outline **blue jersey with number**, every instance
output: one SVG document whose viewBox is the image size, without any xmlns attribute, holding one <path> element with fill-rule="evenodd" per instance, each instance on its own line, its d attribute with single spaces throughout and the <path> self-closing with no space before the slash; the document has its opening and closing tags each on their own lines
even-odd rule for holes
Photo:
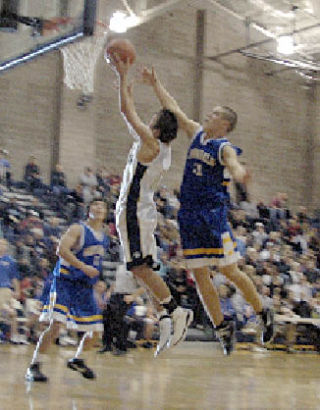
<svg viewBox="0 0 320 410">
<path fill-rule="evenodd" d="M 214 208 L 222 205 L 228 203 L 230 198 L 228 190 L 228 186 L 230 183 L 230 175 L 227 169 L 223 164 L 222 154 L 223 146 L 232 144 L 226 138 L 212 139 L 204 140 L 204 131 L 201 129 L 195 136 L 189 148 L 185 167 L 183 179 L 180 191 L 180 196 L 181 208 L 186 209 L 209 208 Z M 242 151 L 237 147 L 233 147 L 239 155 Z"/>
<path fill-rule="evenodd" d="M 95 232 L 92 228 L 81 222 L 82 232 L 80 242 L 75 249 L 72 250 L 77 259 L 88 265 L 92 266 L 102 273 L 102 264 L 105 253 L 109 245 L 109 238 L 102 232 Z M 89 278 L 84 272 L 76 268 L 61 258 L 60 258 L 55 270 L 55 275 L 66 279 L 86 281 L 89 284 L 95 284 L 99 279 L 99 275 L 93 278 Z"/>
</svg>

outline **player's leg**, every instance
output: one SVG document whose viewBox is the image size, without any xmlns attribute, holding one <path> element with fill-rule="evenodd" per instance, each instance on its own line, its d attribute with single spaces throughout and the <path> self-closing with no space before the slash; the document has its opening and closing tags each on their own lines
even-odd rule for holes
<svg viewBox="0 0 320 410">
<path fill-rule="evenodd" d="M 195 268 L 193 272 L 197 287 L 197 292 L 206 312 L 214 327 L 223 349 L 224 353 L 228 355 L 232 352 L 234 343 L 234 333 L 235 331 L 233 322 L 224 320 L 223 314 L 221 310 L 220 302 L 218 293 L 212 281 L 208 267 L 203 267 L 199 268 Z"/>
<path fill-rule="evenodd" d="M 160 332 L 167 333 L 167 325 L 165 322 L 168 314 L 172 320 L 172 324 L 173 332 L 172 337 L 168 346 L 172 347 L 176 346 L 184 340 L 187 334 L 187 330 L 193 319 L 193 314 L 192 310 L 182 308 L 178 306 L 165 282 L 163 280 L 156 272 L 153 272 L 153 276 L 152 280 L 156 280 L 153 286 L 160 286 L 161 284 L 163 290 L 166 289 L 166 294 L 163 292 L 160 298 L 157 294 L 152 290 L 156 288 L 151 288 L 151 291 L 157 300 L 160 306 L 157 308 L 160 321 Z M 140 233 L 140 242 L 143 255 L 148 255 L 152 257 L 152 261 L 156 261 L 157 255 L 157 248 L 154 233 L 157 221 L 156 212 L 152 218 L 148 209 L 146 216 L 143 212 L 147 211 L 142 207 L 138 207 L 138 220 L 144 222 L 139 225 Z M 156 355 L 160 351 L 157 349 Z M 160 348 L 160 342 L 157 348 Z M 154 266 L 154 263 L 149 265 Z M 161 334 L 160 339 L 162 340 Z"/>
<path fill-rule="evenodd" d="M 83 378 L 92 379 L 96 377 L 94 372 L 85 363 L 86 352 L 92 348 L 95 345 L 103 330 L 102 319 L 102 315 L 95 300 L 92 286 L 73 281 L 72 290 L 71 313 L 70 317 L 77 329 L 84 332 L 74 356 L 67 361 L 67 367 L 82 374 Z"/>
<path fill-rule="evenodd" d="M 219 326 L 223 322 L 224 318 L 221 309 L 218 293 L 214 285 L 210 276 L 209 267 L 205 266 L 200 268 L 196 268 L 192 271 L 196 282 L 198 295 L 210 319 L 214 326 Z"/>
<path fill-rule="evenodd" d="M 41 382 L 45 382 L 49 379 L 42 373 L 40 368 L 41 364 L 45 359 L 46 354 L 53 342 L 59 335 L 61 323 L 53 321 L 48 326 L 40 335 L 36 347 L 34 351 L 33 356 L 28 369 L 25 376 L 26 380 L 30 381 Z"/>
<path fill-rule="evenodd" d="M 180 209 L 178 216 L 178 220 L 179 224 L 184 256 L 185 256 L 187 265 L 193 272 L 197 287 L 197 291 L 200 299 L 217 333 L 225 354 L 230 354 L 233 349 L 234 339 L 234 323 L 231 321 L 225 321 L 221 309 L 218 293 L 211 279 L 208 266 L 221 264 L 225 257 L 225 250 L 224 244 L 227 240 L 221 234 L 220 225 L 222 220 L 227 219 L 223 207 L 215 209 L 200 209 L 194 210 L 184 209 Z"/>
<path fill-rule="evenodd" d="M 171 294 L 169 288 L 163 280 L 157 273 L 153 271 L 152 267 L 156 253 L 156 247 L 154 235 L 157 220 L 156 213 L 153 216 L 153 209 L 150 210 L 145 208 L 140 209 L 138 206 L 133 208 L 117 208 L 116 220 L 117 229 L 122 247 L 124 252 L 124 257 L 127 267 L 144 286 L 158 301 L 171 300 Z M 148 211 L 146 216 L 144 213 Z"/>
<path fill-rule="evenodd" d="M 154 298 L 160 302 L 168 300 L 168 302 L 173 301 L 171 293 L 168 287 L 161 277 L 154 271 L 150 267 L 145 264 L 138 266 L 130 268 L 132 272 L 146 288 L 150 291 Z M 172 302 L 175 308 L 174 302 Z"/>
<path fill-rule="evenodd" d="M 43 382 L 47 381 L 47 377 L 40 371 L 41 362 L 44 361 L 49 349 L 53 342 L 59 335 L 61 325 L 67 323 L 67 317 L 69 313 L 70 304 L 69 291 L 68 286 L 62 280 L 54 279 L 51 289 L 44 289 L 45 294 L 42 296 L 42 300 L 46 300 L 43 307 L 39 320 L 40 321 L 48 324 L 45 330 L 40 334 L 29 368 L 28 368 L 25 376 L 26 380 Z"/>
<path fill-rule="evenodd" d="M 73 370 L 81 373 L 83 377 L 89 379 L 93 379 L 96 377 L 93 371 L 86 365 L 84 360 L 85 352 L 91 349 L 94 344 L 93 340 L 97 342 L 99 333 L 96 336 L 96 332 L 88 331 L 83 334 L 83 335 L 80 341 L 76 352 L 73 358 L 67 361 L 67 367 Z"/>
<path fill-rule="evenodd" d="M 170 347 L 175 347 L 185 339 L 187 330 L 193 319 L 193 312 L 188 309 L 184 309 L 178 306 L 169 289 L 163 280 L 159 275 L 146 265 L 131 268 L 132 272 L 139 280 L 143 282 L 143 286 L 147 289 L 158 303 L 157 308 L 160 325 L 160 341 L 157 347 L 156 356 L 165 348 L 168 347 L 170 342 Z M 168 318 L 171 317 L 173 324 L 173 334 L 171 340 L 170 340 Z M 161 333 L 166 336 L 167 337 L 161 337 Z"/>
<path fill-rule="evenodd" d="M 171 326 L 168 320 L 171 316 L 173 323 L 173 329 L 172 346 L 176 345 L 183 340 L 186 334 L 187 328 L 191 322 L 193 317 L 192 311 L 188 311 L 177 306 L 176 302 L 172 296 L 168 287 L 161 277 L 152 269 L 156 256 L 156 244 L 154 236 L 154 231 L 156 227 L 157 219 L 156 211 L 151 207 L 144 207 L 138 205 L 137 208 L 117 208 L 117 228 L 122 247 L 123 247 L 127 267 L 159 304 L 158 314 L 160 322 L 165 321 L 161 324 L 160 329 L 166 337 L 161 337 L 163 345 L 159 343 L 156 354 L 160 353 L 169 344 Z M 166 328 L 162 329 L 163 325 Z"/>
<path fill-rule="evenodd" d="M 252 306 L 261 322 L 262 329 L 261 342 L 265 343 L 271 340 L 273 336 L 274 330 L 274 323 L 273 312 L 269 309 L 264 309 L 262 303 L 261 299 L 253 283 L 249 277 L 243 272 L 239 269 L 236 263 L 235 263 L 222 267 L 220 267 L 220 271 L 231 281 L 237 286 L 242 293 L 246 301 Z"/>
<path fill-rule="evenodd" d="M 222 266 L 219 268 L 220 272 L 224 274 L 231 282 L 233 282 L 242 293 L 245 299 L 253 308 L 257 314 L 261 313 L 263 309 L 261 299 L 253 283 L 249 277 L 243 272 L 239 269 L 236 263 L 226 266 Z"/>
<path fill-rule="evenodd" d="M 160 304 L 158 299 L 154 297 L 152 293 L 149 291 L 147 291 L 150 301 L 156 312 L 159 323 L 159 340 L 155 354 L 155 356 L 159 355 L 161 352 L 170 347 L 172 322 L 171 317 L 168 313 L 166 309 Z"/>
</svg>

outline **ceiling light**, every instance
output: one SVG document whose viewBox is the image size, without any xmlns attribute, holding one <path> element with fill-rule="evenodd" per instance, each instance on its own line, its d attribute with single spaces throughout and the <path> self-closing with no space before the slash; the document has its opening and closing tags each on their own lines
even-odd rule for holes
<svg viewBox="0 0 320 410">
<path fill-rule="evenodd" d="M 128 27 L 127 22 L 128 15 L 124 12 L 120 11 L 116 11 L 112 16 L 110 20 L 109 27 L 111 31 L 118 33 L 122 33 L 126 32 Z"/>
<path fill-rule="evenodd" d="M 282 36 L 277 39 L 277 51 L 281 54 L 289 55 L 294 53 L 295 49 L 294 41 L 292 36 Z"/>
</svg>

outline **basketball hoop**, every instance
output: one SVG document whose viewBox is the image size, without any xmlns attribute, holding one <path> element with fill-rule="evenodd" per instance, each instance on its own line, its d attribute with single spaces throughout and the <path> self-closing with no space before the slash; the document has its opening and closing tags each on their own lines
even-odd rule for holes
<svg viewBox="0 0 320 410">
<path fill-rule="evenodd" d="M 86 37 L 81 41 L 69 44 L 61 49 L 63 55 L 64 67 L 64 82 L 69 89 L 77 89 L 82 91 L 83 96 L 89 97 L 93 94 L 94 88 L 94 77 L 95 67 L 97 60 L 105 42 L 108 31 L 108 25 L 98 21 L 96 24 L 96 31 L 94 35 L 89 37 Z"/>
</svg>

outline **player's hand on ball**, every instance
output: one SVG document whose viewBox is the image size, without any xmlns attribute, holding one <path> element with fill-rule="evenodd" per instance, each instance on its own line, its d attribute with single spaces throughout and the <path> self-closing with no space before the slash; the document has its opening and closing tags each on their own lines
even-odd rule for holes
<svg viewBox="0 0 320 410">
<path fill-rule="evenodd" d="M 126 75 L 128 71 L 131 64 L 128 58 L 124 61 L 123 61 L 117 53 L 113 53 L 111 56 L 111 61 L 112 65 L 116 68 L 117 71 L 120 76 Z"/>
<path fill-rule="evenodd" d="M 99 271 L 95 268 L 91 266 L 87 265 L 85 265 L 82 269 L 85 274 L 91 278 L 93 278 L 99 275 Z"/>
<path fill-rule="evenodd" d="M 152 69 L 150 70 L 146 67 L 145 66 L 142 70 L 141 75 L 143 83 L 148 85 L 152 86 L 156 83 L 157 79 L 157 76 L 154 67 L 150 68 Z"/>
</svg>

